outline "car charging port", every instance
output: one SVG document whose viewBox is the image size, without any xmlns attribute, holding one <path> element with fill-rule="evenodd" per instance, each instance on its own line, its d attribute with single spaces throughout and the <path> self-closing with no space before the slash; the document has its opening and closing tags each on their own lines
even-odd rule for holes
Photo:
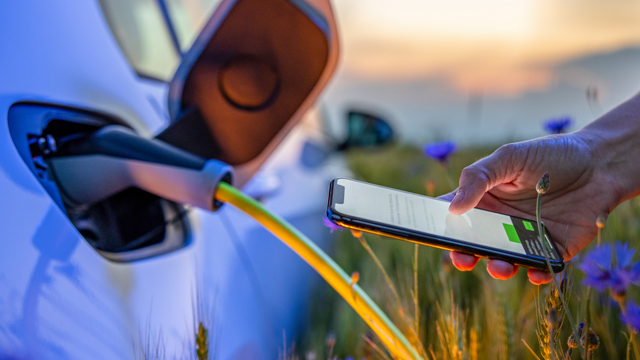
<svg viewBox="0 0 640 360">
<path fill-rule="evenodd" d="M 59 207 L 66 213 L 69 219 L 86 241 L 104 257 L 114 261 L 125 262 L 151 257 L 181 248 L 188 244 L 190 236 L 189 207 L 166 199 L 134 187 L 128 187 L 92 204 L 79 204 L 66 197 L 61 191 L 52 173 L 51 161 L 71 143 L 87 137 L 105 127 L 123 123 L 111 117 L 96 113 L 37 104 L 16 104 L 9 111 L 9 126 L 13 141 L 26 164 Z"/>
</svg>

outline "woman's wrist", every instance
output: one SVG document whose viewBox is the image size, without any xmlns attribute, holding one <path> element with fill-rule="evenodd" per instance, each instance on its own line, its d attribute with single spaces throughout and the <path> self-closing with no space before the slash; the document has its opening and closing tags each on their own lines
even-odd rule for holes
<svg viewBox="0 0 640 360">
<path fill-rule="evenodd" d="M 594 162 L 595 174 L 597 178 L 607 190 L 613 190 L 616 202 L 614 206 L 624 201 L 640 194 L 640 94 L 636 96 L 601 117 L 573 134 L 585 143 L 592 153 L 590 154 Z"/>
</svg>

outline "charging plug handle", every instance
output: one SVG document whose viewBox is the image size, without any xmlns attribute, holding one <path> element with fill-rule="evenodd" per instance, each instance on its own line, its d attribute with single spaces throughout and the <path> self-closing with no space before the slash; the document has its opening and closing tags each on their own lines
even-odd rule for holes
<svg viewBox="0 0 640 360">
<path fill-rule="evenodd" d="M 181 203 L 185 203 L 211 211 L 217 210 L 222 204 L 214 198 L 219 182 L 231 183 L 233 171 L 231 166 L 214 159 L 207 160 L 156 139 L 145 139 L 126 127 L 111 124 L 87 136 L 64 142 L 52 158 L 48 159 L 50 171 L 64 197 L 73 204 L 80 205 L 96 203 L 130 187 L 136 187 L 161 197 Z"/>
</svg>

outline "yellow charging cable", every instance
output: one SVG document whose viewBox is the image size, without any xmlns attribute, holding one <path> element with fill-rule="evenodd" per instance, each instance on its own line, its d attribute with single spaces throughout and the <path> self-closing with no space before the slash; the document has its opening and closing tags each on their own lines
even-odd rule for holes
<svg viewBox="0 0 640 360">
<path fill-rule="evenodd" d="M 283 219 L 267 210 L 258 202 L 247 196 L 227 183 L 221 182 L 218 187 L 215 194 L 216 200 L 233 205 L 253 218 L 285 243 L 321 275 L 352 307 L 378 336 L 395 359 L 421 359 L 417 352 L 405 337 L 390 320 L 386 315 L 356 283 L 352 285 L 351 279 L 338 264 L 313 242 Z"/>
</svg>

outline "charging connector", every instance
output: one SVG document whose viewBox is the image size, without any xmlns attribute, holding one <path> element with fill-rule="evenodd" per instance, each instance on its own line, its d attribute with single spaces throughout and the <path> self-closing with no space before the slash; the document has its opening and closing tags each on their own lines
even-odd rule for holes
<svg viewBox="0 0 640 360">
<path fill-rule="evenodd" d="M 94 204 L 130 187 L 135 187 L 176 202 L 188 204 L 210 211 L 216 210 L 223 204 L 214 198 L 219 182 L 231 183 L 233 170 L 231 166 L 214 159 L 207 160 L 165 143 L 159 140 L 143 138 L 123 126 L 109 125 L 89 135 L 58 143 L 58 149 L 54 156 L 48 159 L 51 176 L 55 179 L 63 197 L 72 204 L 81 205 Z"/>
</svg>

